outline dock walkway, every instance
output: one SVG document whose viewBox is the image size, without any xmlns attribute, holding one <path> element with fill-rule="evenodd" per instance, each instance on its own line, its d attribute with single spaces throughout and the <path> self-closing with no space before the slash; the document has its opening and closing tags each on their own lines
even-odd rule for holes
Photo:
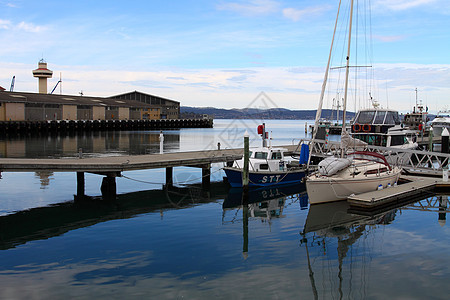
<svg viewBox="0 0 450 300">
<path fill-rule="evenodd" d="M 403 179 L 411 181 L 410 182 L 370 192 L 348 197 L 347 201 L 351 206 L 366 209 L 377 207 L 384 205 L 389 205 L 397 201 L 401 201 L 412 196 L 415 197 L 427 193 L 437 187 L 443 187 L 447 188 L 450 187 L 450 182 L 445 182 L 441 179 L 426 177 L 422 177 L 402 176 Z"/>
</svg>

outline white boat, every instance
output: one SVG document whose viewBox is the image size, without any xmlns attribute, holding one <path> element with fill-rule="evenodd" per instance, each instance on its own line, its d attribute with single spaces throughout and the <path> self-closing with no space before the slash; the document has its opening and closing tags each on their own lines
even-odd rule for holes
<svg viewBox="0 0 450 300">
<path fill-rule="evenodd" d="M 351 133 L 354 138 L 364 141 L 369 145 L 398 148 L 403 149 L 414 149 L 418 147 L 418 145 L 415 141 L 417 137 L 416 131 L 404 128 L 400 124 L 400 119 L 397 111 L 389 109 L 383 109 L 375 107 L 371 109 L 365 109 L 358 111 L 351 128 Z"/>
<path fill-rule="evenodd" d="M 276 147 L 260 147 L 258 148 L 250 148 L 249 167 L 249 186 L 271 186 L 287 184 L 299 184 L 305 175 L 306 167 L 300 165 L 298 160 L 293 160 L 290 156 L 286 155 L 287 149 Z M 244 163 L 243 159 L 234 161 L 232 167 L 223 167 L 229 183 L 232 187 L 242 187 L 242 175 Z"/>
<path fill-rule="evenodd" d="M 326 203 L 341 200 L 346 200 L 349 195 L 354 195 L 389 187 L 395 185 L 401 173 L 401 168 L 390 166 L 383 155 L 372 152 L 366 152 L 360 151 L 342 158 L 331 157 L 319 163 L 319 171 L 314 173 L 306 178 L 306 187 L 310 203 L 311 204 Z M 344 159 L 349 163 L 341 166 L 344 167 L 331 174 L 320 171 L 323 165 L 329 164 L 329 161 L 337 161 Z"/>
<path fill-rule="evenodd" d="M 251 148 L 249 155 L 249 187 L 274 186 L 278 186 L 286 184 L 299 184 L 305 176 L 307 168 L 306 166 L 308 154 L 304 153 L 309 151 L 305 144 L 302 148 L 302 152 L 300 156 L 300 160 L 295 160 L 289 155 L 287 155 L 288 150 L 286 148 L 267 146 L 267 134 L 265 130 L 265 124 L 258 126 L 258 132 L 262 137 L 262 147 Z M 244 166 L 244 158 L 233 162 L 232 166 L 223 167 L 227 177 L 227 180 L 232 187 L 243 187 L 243 182 L 242 177 Z"/>
<path fill-rule="evenodd" d="M 401 172 L 401 168 L 397 167 L 392 167 L 386 160 L 385 156 L 377 153 L 362 151 L 354 151 L 355 148 L 367 146 L 366 142 L 350 137 L 343 125 L 341 143 L 341 152 L 327 158 L 319 163 L 319 170 L 306 178 L 306 187 L 310 204 L 324 203 L 347 199 L 348 196 L 376 190 L 382 188 L 386 188 L 396 183 Z M 380 110 L 379 119 L 375 119 L 377 115 L 377 111 L 371 110 L 369 111 L 361 111 L 354 124 L 361 131 L 361 123 L 363 132 L 369 133 L 376 133 L 377 128 L 374 128 L 370 125 L 382 123 L 378 129 L 385 134 L 390 127 L 401 124 L 397 114 L 387 110 Z M 343 100 L 343 123 L 345 125 L 350 63 L 350 48 L 352 22 L 353 0 L 351 0 L 349 20 L 348 44 L 346 56 L 344 96 Z M 318 112 L 317 110 L 315 130 L 320 117 L 330 66 L 335 35 L 334 33 L 320 98 Z M 340 8 L 339 7 L 335 28 L 335 33 L 338 22 Z M 314 134 L 311 142 L 314 143 Z"/>
<path fill-rule="evenodd" d="M 433 135 L 436 136 L 441 136 L 444 128 L 447 128 L 448 131 L 450 131 L 450 110 L 443 110 L 438 112 L 437 116 L 431 121 L 431 125 L 433 129 Z"/>
</svg>

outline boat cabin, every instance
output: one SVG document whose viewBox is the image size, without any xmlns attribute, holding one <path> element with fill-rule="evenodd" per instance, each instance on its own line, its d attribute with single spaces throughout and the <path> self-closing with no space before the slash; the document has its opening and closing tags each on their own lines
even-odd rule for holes
<svg viewBox="0 0 450 300">
<path fill-rule="evenodd" d="M 397 111 L 393 110 L 385 109 L 366 109 L 358 111 L 358 112 L 352 125 L 351 132 L 354 133 L 387 133 L 388 129 L 396 125 L 400 125 L 400 119 Z"/>
<path fill-rule="evenodd" d="M 262 147 L 260 148 L 255 148 L 250 150 L 249 157 L 249 171 L 278 171 L 285 170 L 290 160 L 285 160 L 285 156 L 284 153 L 288 150 L 284 148 L 278 148 Z M 243 159 L 235 161 L 234 167 L 243 168 Z"/>
</svg>

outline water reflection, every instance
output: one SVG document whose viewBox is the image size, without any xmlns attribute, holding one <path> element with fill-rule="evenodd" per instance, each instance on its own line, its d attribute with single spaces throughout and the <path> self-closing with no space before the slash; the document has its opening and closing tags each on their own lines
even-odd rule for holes
<svg viewBox="0 0 450 300">
<path fill-rule="evenodd" d="M 311 288 L 315 299 L 324 298 L 347 298 L 364 299 L 370 295 L 370 279 L 379 275 L 379 270 L 372 265 L 372 261 L 377 255 L 377 248 L 380 244 L 379 240 L 380 228 L 390 224 L 404 211 L 413 210 L 437 212 L 438 216 L 437 221 L 442 227 L 445 223 L 446 215 L 448 211 L 448 195 L 434 195 L 418 201 L 412 199 L 409 204 L 393 209 L 388 208 L 380 209 L 376 212 L 357 211 L 349 206 L 346 201 L 341 201 L 310 206 L 304 227 L 301 233 L 301 246 L 305 248 L 309 273 Z"/>
<path fill-rule="evenodd" d="M 158 153 L 160 148 L 159 139 L 160 131 L 105 131 L 103 132 L 87 132 L 83 134 L 64 135 L 26 136 L 22 136 L 0 137 L 0 157 L 19 158 L 46 158 L 75 157 L 79 155 L 79 149 L 82 148 L 83 156 L 116 155 L 136 155 Z M 179 150 L 180 146 L 180 130 L 164 130 L 164 152 L 171 152 Z"/>
<path fill-rule="evenodd" d="M 151 190 L 135 192 L 118 195 L 116 201 L 105 201 L 98 197 L 91 197 L 82 201 L 71 201 L 44 207 L 35 208 L 0 217 L 0 250 L 8 249 L 35 240 L 46 239 L 64 234 L 69 231 L 116 219 L 125 219 L 147 213 L 159 213 L 162 219 L 165 211 L 175 209 L 182 209 L 224 198 L 228 191 L 228 186 L 221 183 L 212 183 L 210 192 L 203 190 L 200 185 L 193 185 L 186 188 L 174 188 L 170 190 Z"/>
<path fill-rule="evenodd" d="M 223 204 L 222 224 L 233 223 L 237 221 L 242 221 L 243 227 L 243 254 L 244 258 L 248 258 L 249 246 L 249 218 L 258 219 L 263 222 L 267 222 L 270 226 L 273 218 L 283 218 L 283 209 L 288 205 L 298 202 L 302 210 L 308 208 L 308 200 L 304 183 L 297 185 L 288 185 L 276 187 L 267 187 L 252 189 L 249 190 L 248 194 L 244 194 L 241 188 L 231 188 Z M 226 215 L 227 211 L 232 211 L 231 219 L 228 219 Z M 238 217 L 238 210 L 242 210 L 242 220 Z"/>
</svg>

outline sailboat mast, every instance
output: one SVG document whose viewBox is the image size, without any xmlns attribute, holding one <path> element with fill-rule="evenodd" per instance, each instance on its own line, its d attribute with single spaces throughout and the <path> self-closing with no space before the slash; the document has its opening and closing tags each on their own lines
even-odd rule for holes
<svg viewBox="0 0 450 300">
<path fill-rule="evenodd" d="M 345 86 L 344 93 L 343 114 L 343 120 L 342 131 L 346 131 L 346 111 L 347 103 L 348 83 L 349 72 L 350 64 L 349 66 L 350 58 L 351 41 L 352 25 L 353 9 L 353 5 L 354 1 L 352 0 L 351 1 L 350 15 L 349 24 L 349 29 L 348 44 L 346 61 L 346 65 Z"/>
<path fill-rule="evenodd" d="M 326 88 L 326 84 L 328 79 L 328 75 L 330 67 L 331 60 L 333 47 L 334 43 L 337 25 L 339 17 L 341 2 L 341 0 L 339 2 L 337 14 L 334 28 L 332 40 L 330 48 L 329 56 L 325 73 L 320 96 L 318 108 L 316 114 L 315 122 L 310 146 L 312 149 L 318 128 L 318 125 L 321 114 L 323 103 L 324 96 Z M 312 151 L 310 149 L 307 165 L 309 166 L 311 158 Z"/>
</svg>

